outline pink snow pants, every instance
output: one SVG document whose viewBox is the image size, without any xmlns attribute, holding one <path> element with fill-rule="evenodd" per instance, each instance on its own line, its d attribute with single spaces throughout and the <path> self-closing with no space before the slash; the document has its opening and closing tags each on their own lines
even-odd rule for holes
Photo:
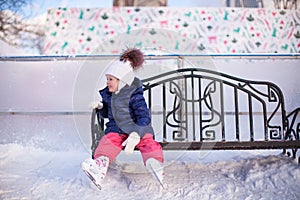
<svg viewBox="0 0 300 200">
<path fill-rule="evenodd" d="M 94 157 L 95 159 L 101 156 L 105 156 L 109 157 L 110 163 L 114 161 L 115 159 L 123 149 L 122 143 L 127 139 L 128 135 L 124 134 L 114 133 L 116 132 L 110 132 L 102 137 L 94 153 Z M 140 150 L 143 160 L 144 164 L 145 164 L 146 160 L 150 158 L 153 158 L 163 163 L 164 160 L 162 148 L 160 144 L 153 139 L 153 135 L 148 133 L 142 138 L 136 147 Z"/>
</svg>

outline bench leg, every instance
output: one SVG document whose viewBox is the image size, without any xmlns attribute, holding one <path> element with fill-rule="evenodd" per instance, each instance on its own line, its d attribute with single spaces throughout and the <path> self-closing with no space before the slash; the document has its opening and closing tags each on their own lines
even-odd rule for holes
<svg viewBox="0 0 300 200">
<path fill-rule="evenodd" d="M 292 149 L 292 152 L 293 156 L 292 154 L 293 158 L 293 159 L 297 159 L 297 153 L 298 149 Z M 300 164 L 300 155 L 298 158 L 298 164 Z"/>
<path fill-rule="evenodd" d="M 297 153 L 298 149 L 291 149 L 292 153 L 289 151 L 286 150 L 288 149 L 283 149 L 282 155 L 283 154 L 284 155 L 288 155 L 286 156 L 291 157 L 291 155 L 293 159 L 297 159 Z M 300 164 L 300 156 L 298 156 L 298 164 Z"/>
</svg>

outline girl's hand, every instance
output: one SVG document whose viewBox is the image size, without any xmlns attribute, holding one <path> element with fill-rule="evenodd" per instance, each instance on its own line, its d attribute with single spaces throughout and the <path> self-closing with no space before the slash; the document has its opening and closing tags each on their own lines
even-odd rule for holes
<svg viewBox="0 0 300 200">
<path fill-rule="evenodd" d="M 124 152 L 126 153 L 124 154 L 132 154 L 134 151 L 135 147 L 140 141 L 140 137 L 137 132 L 132 132 L 128 137 L 122 144 L 122 146 L 125 146 Z"/>
<path fill-rule="evenodd" d="M 89 108 L 92 109 L 102 109 L 103 107 L 103 103 L 101 102 L 92 102 L 89 104 Z"/>
</svg>

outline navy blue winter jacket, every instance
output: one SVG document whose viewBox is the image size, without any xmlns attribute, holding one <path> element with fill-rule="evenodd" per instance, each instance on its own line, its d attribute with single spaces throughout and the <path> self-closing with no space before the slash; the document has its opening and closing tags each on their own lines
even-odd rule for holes
<svg viewBox="0 0 300 200">
<path fill-rule="evenodd" d="M 99 91 L 102 98 L 103 107 L 100 111 L 101 116 L 104 118 L 108 118 L 109 120 L 106 124 L 105 134 L 111 132 L 115 132 L 123 134 L 129 134 L 134 131 L 138 133 L 142 138 L 146 133 L 155 134 L 151 125 L 151 119 L 148 108 L 143 95 L 142 83 L 140 79 L 135 78 L 133 82 L 130 86 L 126 86 L 121 89 L 118 94 L 113 93 L 109 92 L 108 88 L 106 87 L 102 90 Z"/>
</svg>

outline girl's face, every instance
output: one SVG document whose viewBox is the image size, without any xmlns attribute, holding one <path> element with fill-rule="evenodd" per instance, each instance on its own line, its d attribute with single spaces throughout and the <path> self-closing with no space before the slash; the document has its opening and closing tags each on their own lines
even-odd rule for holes
<svg viewBox="0 0 300 200">
<path fill-rule="evenodd" d="M 106 83 L 109 90 L 109 92 L 115 92 L 119 89 L 118 88 L 119 79 L 118 79 L 115 77 L 111 75 L 106 75 L 107 82 Z"/>
</svg>

